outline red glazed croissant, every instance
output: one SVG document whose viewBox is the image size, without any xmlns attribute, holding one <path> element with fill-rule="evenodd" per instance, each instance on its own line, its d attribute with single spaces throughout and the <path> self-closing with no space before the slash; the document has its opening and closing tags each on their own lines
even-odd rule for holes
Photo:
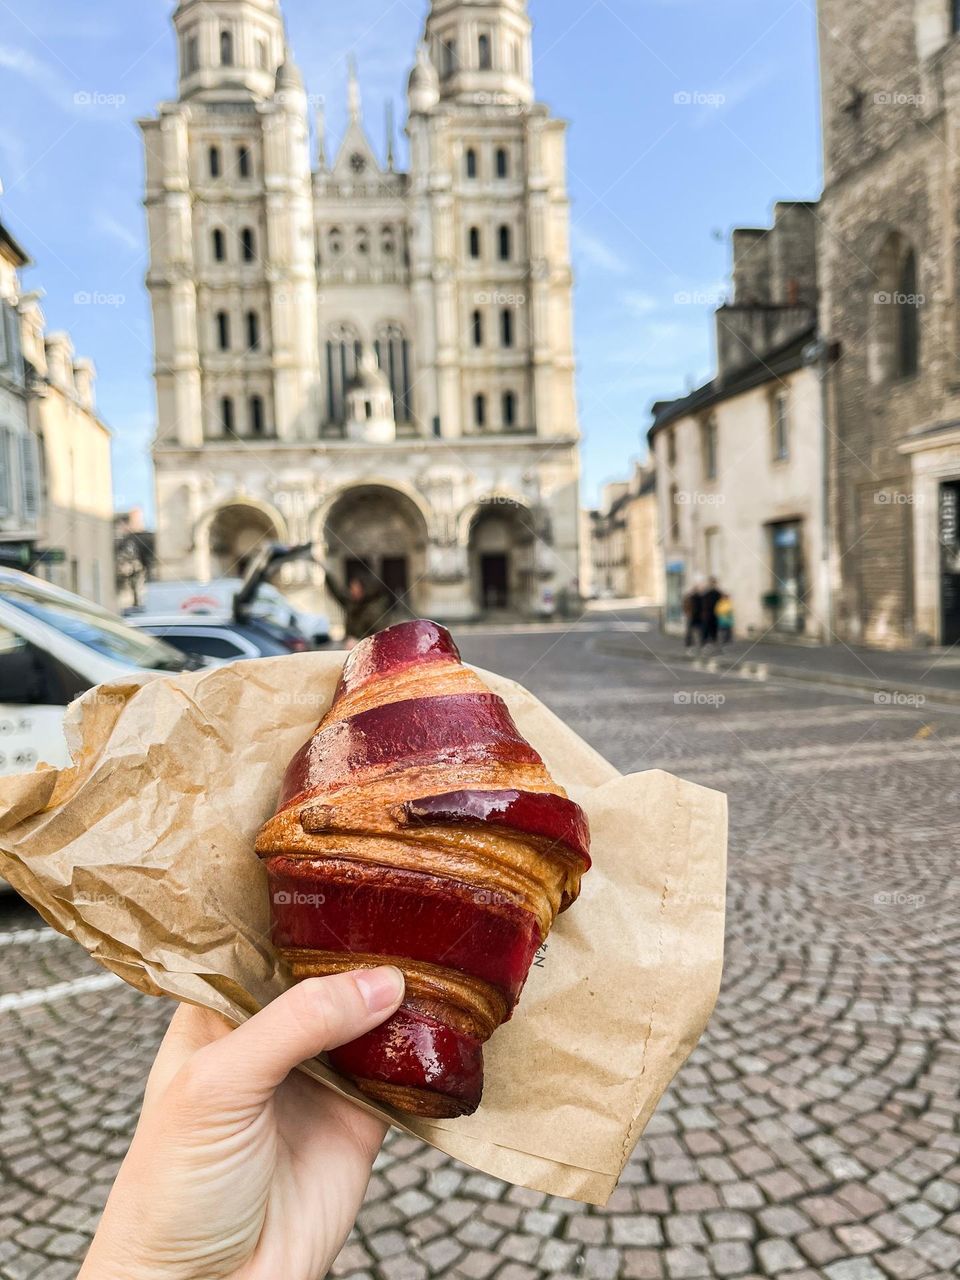
<svg viewBox="0 0 960 1280">
<path fill-rule="evenodd" d="M 400 966 L 406 977 L 405 1002 L 382 1026 L 328 1056 L 366 1095 L 418 1116 L 451 1117 L 474 1112 L 482 1093 L 482 1043 L 512 1014 L 533 958 L 559 913 L 575 899 L 590 856 L 586 815 L 551 778 L 540 757 L 518 732 L 504 702 L 464 665 L 447 630 L 429 621 L 411 621 L 386 630 L 359 644 L 348 657 L 330 710 L 286 770 L 276 813 L 262 828 L 255 844 L 269 875 L 275 945 L 297 980 L 387 962 Z"/>
</svg>

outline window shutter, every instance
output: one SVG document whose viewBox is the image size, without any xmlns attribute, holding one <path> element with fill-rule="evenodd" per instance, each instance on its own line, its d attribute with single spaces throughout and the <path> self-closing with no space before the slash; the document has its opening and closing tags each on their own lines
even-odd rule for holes
<svg viewBox="0 0 960 1280">
<path fill-rule="evenodd" d="M 39 474 L 37 441 L 32 432 L 28 431 L 19 436 L 20 473 L 21 483 L 22 513 L 25 524 L 35 522 L 39 515 Z"/>
<path fill-rule="evenodd" d="M 12 465 L 11 432 L 9 426 L 2 426 L 0 430 L 0 516 L 7 516 L 11 515 L 12 499 L 11 469 Z"/>
</svg>

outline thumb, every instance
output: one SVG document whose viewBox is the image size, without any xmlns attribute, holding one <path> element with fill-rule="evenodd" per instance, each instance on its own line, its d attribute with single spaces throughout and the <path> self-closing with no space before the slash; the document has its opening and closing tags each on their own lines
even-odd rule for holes
<svg viewBox="0 0 960 1280">
<path fill-rule="evenodd" d="M 188 1068 L 199 1093 L 210 1101 L 229 1100 L 231 1108 L 262 1105 L 295 1067 L 322 1052 L 352 1041 L 383 1022 L 399 1005 L 404 995 L 404 976 L 397 967 L 385 966 L 301 981 L 276 999 L 244 1024 L 196 1053 Z"/>
</svg>

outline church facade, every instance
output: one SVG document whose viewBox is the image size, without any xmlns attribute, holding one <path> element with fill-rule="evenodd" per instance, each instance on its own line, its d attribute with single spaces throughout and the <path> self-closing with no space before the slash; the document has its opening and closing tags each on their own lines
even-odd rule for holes
<svg viewBox="0 0 960 1280">
<path fill-rule="evenodd" d="M 350 71 L 348 127 L 337 151 L 327 154 L 322 119 L 311 148 L 308 97 L 286 41 L 278 0 L 182 0 L 174 15 L 179 51 L 179 96 L 141 124 L 145 142 L 158 423 L 154 447 L 160 572 L 168 579 L 235 575 L 263 540 L 313 542 L 316 556 L 342 581 L 363 566 L 420 612 L 455 621 L 500 609 L 536 615 L 577 579 L 579 443 L 575 393 L 564 125 L 533 97 L 531 27 L 524 0 L 432 0 L 408 89 L 408 171 L 396 167 L 392 142 L 382 163 L 368 139 L 356 75 Z M 304 564 L 288 589 L 317 604 L 319 572 Z"/>
</svg>

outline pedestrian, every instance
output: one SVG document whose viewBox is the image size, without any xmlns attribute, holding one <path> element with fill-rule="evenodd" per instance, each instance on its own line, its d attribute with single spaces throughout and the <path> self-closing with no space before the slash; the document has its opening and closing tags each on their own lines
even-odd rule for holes
<svg viewBox="0 0 960 1280">
<path fill-rule="evenodd" d="M 726 591 L 721 590 L 720 598 L 717 602 L 715 611 L 717 620 L 719 644 L 721 652 L 725 649 L 728 643 L 732 640 L 734 624 L 734 613 L 732 599 Z"/>
<path fill-rule="evenodd" d="M 683 598 L 682 606 L 685 619 L 685 646 L 687 653 L 691 653 L 696 645 L 701 646 L 700 632 L 702 621 L 702 607 L 703 599 L 702 592 L 699 582 L 690 589 Z"/>
<path fill-rule="evenodd" d="M 172 1020 L 147 1081 L 140 1119 L 78 1280 L 136 1280 L 163 1277 L 173 1280 L 253 1280 L 315 1280 L 326 1275 L 354 1223 L 387 1125 L 295 1069 L 303 1062 L 366 1034 L 397 1010 L 404 994 L 404 978 L 398 968 L 387 966 L 303 981 L 279 996 L 237 1029 L 212 1011 L 181 1003 Z"/>
<path fill-rule="evenodd" d="M 712 577 L 708 580 L 707 587 L 701 597 L 701 625 L 700 629 L 701 639 L 701 651 L 709 642 L 716 650 L 718 639 L 718 628 L 717 605 L 722 596 L 716 578 Z"/>
<path fill-rule="evenodd" d="M 348 581 L 346 590 L 336 582 L 330 573 L 324 570 L 327 589 L 344 611 L 344 622 L 347 647 L 352 649 L 356 643 L 382 629 L 388 622 L 388 617 L 396 602 L 391 592 L 367 572 L 352 572 Z"/>
</svg>

